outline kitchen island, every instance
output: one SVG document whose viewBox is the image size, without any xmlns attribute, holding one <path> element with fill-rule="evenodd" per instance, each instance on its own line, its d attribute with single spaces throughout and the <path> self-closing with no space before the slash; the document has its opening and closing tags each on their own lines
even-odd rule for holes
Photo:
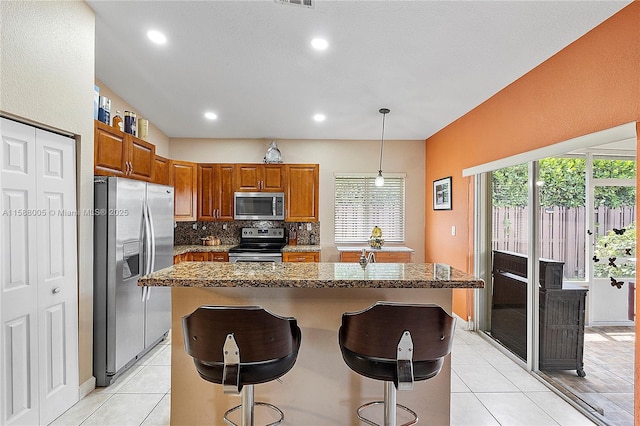
<svg viewBox="0 0 640 426">
<path fill-rule="evenodd" d="M 357 263 L 242 263 L 183 262 L 141 278 L 138 285 L 172 286 L 172 338 L 171 425 L 220 424 L 224 411 L 240 402 L 240 397 L 223 394 L 222 386 L 207 382 L 199 377 L 191 359 L 184 351 L 181 319 L 201 305 L 260 305 L 279 315 L 296 317 L 302 332 L 302 344 L 295 367 L 278 381 L 255 386 L 256 400 L 275 404 L 284 411 L 286 425 L 358 425 L 355 409 L 364 402 L 383 398 L 383 384 L 351 372 L 342 359 L 337 341 L 342 312 L 361 310 L 380 300 L 414 303 L 436 303 L 451 313 L 453 288 L 482 288 L 482 281 L 446 265 L 438 264 L 370 264 L 363 268 Z M 439 376 L 424 382 L 416 382 L 414 391 L 398 392 L 398 402 L 411 408 L 430 424 L 449 424 L 451 357 L 447 357 Z M 258 422 L 272 421 L 259 407 L 256 413 Z"/>
</svg>

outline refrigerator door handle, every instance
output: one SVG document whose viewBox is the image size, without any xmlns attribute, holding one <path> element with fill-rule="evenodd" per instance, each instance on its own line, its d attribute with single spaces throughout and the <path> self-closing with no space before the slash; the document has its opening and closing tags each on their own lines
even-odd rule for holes
<svg viewBox="0 0 640 426">
<path fill-rule="evenodd" d="M 144 302 L 146 298 L 146 295 L 148 287 L 144 286 L 142 288 L 142 297 L 141 302 Z"/>
<path fill-rule="evenodd" d="M 144 266 L 143 271 L 144 275 L 149 274 L 152 270 L 152 251 L 153 243 L 148 210 L 148 205 L 146 204 L 144 205 L 142 215 L 143 213 L 144 233 Z"/>
<path fill-rule="evenodd" d="M 150 265 L 148 273 L 155 271 L 156 249 L 156 243 L 154 222 L 150 207 L 147 203 L 146 210 L 147 208 L 147 218 L 149 230 L 149 238 L 150 258 Z"/>
</svg>

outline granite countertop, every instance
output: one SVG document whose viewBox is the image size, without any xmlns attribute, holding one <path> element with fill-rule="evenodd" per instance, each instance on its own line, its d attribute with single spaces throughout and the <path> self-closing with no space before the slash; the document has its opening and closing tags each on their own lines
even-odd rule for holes
<svg viewBox="0 0 640 426">
<path fill-rule="evenodd" d="M 482 280 L 443 264 L 395 263 L 371 263 L 364 269 L 357 263 L 259 263 L 195 262 L 183 262 L 139 278 L 138 284 L 144 286 L 199 287 L 238 287 L 307 288 L 483 288 L 485 284 Z"/>
<path fill-rule="evenodd" d="M 378 249 L 371 248 L 369 245 L 363 244 L 364 245 L 350 246 L 339 246 L 335 248 L 340 252 L 361 252 L 363 248 L 368 251 L 377 252 L 414 252 L 414 250 L 408 247 L 402 246 L 383 246 L 382 248 Z"/>
<path fill-rule="evenodd" d="M 281 250 L 284 252 L 320 252 L 322 248 L 318 245 L 287 245 Z"/>
<path fill-rule="evenodd" d="M 173 256 L 180 255 L 185 253 L 194 252 L 228 252 L 230 248 L 238 244 L 230 245 L 205 246 L 201 244 L 199 245 L 184 245 L 174 246 L 173 251 Z"/>
<path fill-rule="evenodd" d="M 174 246 L 173 251 L 174 256 L 192 252 L 228 252 L 230 248 L 234 247 L 238 244 L 228 244 L 224 245 L 213 246 L 195 245 L 182 245 Z M 320 252 L 322 248 L 318 245 L 300 245 L 292 246 L 288 245 L 283 248 L 282 252 Z"/>
</svg>

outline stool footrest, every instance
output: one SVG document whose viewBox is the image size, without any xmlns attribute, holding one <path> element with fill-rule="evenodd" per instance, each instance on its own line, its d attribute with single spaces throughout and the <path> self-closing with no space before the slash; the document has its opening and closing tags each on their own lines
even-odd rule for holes
<svg viewBox="0 0 640 426">
<path fill-rule="evenodd" d="M 361 412 L 370 407 L 377 405 L 383 405 L 386 403 L 383 401 L 374 401 L 361 405 L 357 410 L 357 416 L 359 420 L 372 426 L 382 426 L 363 416 Z M 400 404 L 396 404 L 396 408 L 397 407 L 407 412 L 414 418 L 410 421 L 399 426 L 409 426 L 414 425 L 418 423 L 418 417 L 416 413 L 412 410 L 407 407 Z"/>
<path fill-rule="evenodd" d="M 273 426 L 278 425 L 282 423 L 284 419 L 284 414 L 279 408 L 274 405 L 268 403 L 260 402 L 255 402 L 253 406 L 263 406 L 267 408 L 271 409 L 278 413 L 280 417 L 277 421 L 268 424 L 265 426 Z M 223 418 L 226 424 L 233 426 L 240 426 L 235 423 L 228 418 L 228 415 L 242 408 L 242 404 L 232 408 L 226 411 Z"/>
</svg>

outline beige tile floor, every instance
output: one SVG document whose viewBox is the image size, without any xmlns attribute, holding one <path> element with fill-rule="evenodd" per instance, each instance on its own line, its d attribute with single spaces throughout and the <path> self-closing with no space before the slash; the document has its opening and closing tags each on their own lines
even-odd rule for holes
<svg viewBox="0 0 640 426">
<path fill-rule="evenodd" d="M 458 328 L 455 336 L 452 359 L 451 425 L 536 425 L 564 425 L 571 426 L 594 424 L 478 334 Z M 82 426 L 89 425 L 169 425 L 170 401 L 170 338 L 155 348 L 110 387 L 97 389 L 79 402 L 52 423 L 56 425 Z M 429 424 L 428 419 L 424 419 L 420 424 Z M 304 426 L 326 426 L 322 425 L 299 425 Z M 222 424 L 212 420 L 212 424 Z M 344 424 L 353 424 L 350 420 Z"/>
</svg>

